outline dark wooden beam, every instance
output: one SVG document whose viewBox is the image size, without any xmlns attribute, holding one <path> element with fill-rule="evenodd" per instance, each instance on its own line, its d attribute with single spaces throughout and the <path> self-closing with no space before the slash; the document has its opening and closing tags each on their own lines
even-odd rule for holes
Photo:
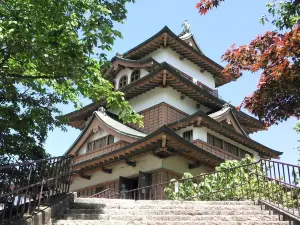
<svg viewBox="0 0 300 225">
<path fill-rule="evenodd" d="M 199 161 L 195 161 L 195 162 L 189 164 L 188 167 L 189 169 L 193 169 L 197 168 L 201 166 L 201 163 Z"/>
<path fill-rule="evenodd" d="M 79 176 L 84 179 L 89 180 L 91 179 L 91 176 L 90 175 L 86 175 L 82 173 L 80 173 Z"/>
<path fill-rule="evenodd" d="M 166 80 L 167 74 L 165 69 L 163 72 L 163 87 L 167 86 L 166 85 Z"/>
<path fill-rule="evenodd" d="M 105 173 L 111 174 L 112 173 L 112 169 L 104 168 L 103 166 L 102 171 Z"/>
<path fill-rule="evenodd" d="M 161 146 L 163 149 L 166 148 L 166 138 L 167 140 L 166 135 L 162 135 L 162 146 Z"/>
<path fill-rule="evenodd" d="M 136 162 L 134 161 L 132 161 L 128 159 L 125 160 L 125 161 L 127 165 L 134 167 L 136 166 Z"/>
<path fill-rule="evenodd" d="M 167 38 L 168 34 L 166 33 L 165 32 L 164 39 L 164 47 L 167 47 Z"/>
</svg>

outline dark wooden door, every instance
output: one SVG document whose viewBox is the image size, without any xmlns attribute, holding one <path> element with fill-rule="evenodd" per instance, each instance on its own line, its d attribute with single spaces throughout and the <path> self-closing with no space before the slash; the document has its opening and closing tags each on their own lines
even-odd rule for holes
<svg viewBox="0 0 300 225">
<path fill-rule="evenodd" d="M 137 183 L 136 179 L 129 178 L 120 176 L 119 179 L 119 189 L 121 193 L 121 198 L 130 199 L 132 199 L 134 195 L 134 193 L 132 192 L 130 192 L 130 190 L 137 189 Z"/>
<path fill-rule="evenodd" d="M 152 181 L 152 175 L 151 173 L 147 173 L 140 171 L 139 174 L 138 184 L 139 188 L 141 188 L 146 187 L 151 185 Z M 142 189 L 139 189 L 139 199 L 150 199 L 150 189 L 152 188 L 146 188 Z"/>
</svg>

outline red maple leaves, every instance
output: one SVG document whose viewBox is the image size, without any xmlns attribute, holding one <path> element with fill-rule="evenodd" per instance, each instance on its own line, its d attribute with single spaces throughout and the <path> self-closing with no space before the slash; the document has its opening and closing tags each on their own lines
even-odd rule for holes
<svg viewBox="0 0 300 225">
<path fill-rule="evenodd" d="M 241 46 L 237 48 L 233 47 L 226 52 L 222 57 L 223 60 L 228 62 L 227 66 L 223 69 L 223 74 L 228 77 L 232 77 L 237 78 L 241 76 L 243 71 L 257 72 L 262 71 L 256 91 L 252 95 L 245 98 L 242 105 L 270 125 L 286 119 L 291 116 L 300 116 L 300 24 L 297 24 L 292 30 L 283 34 L 276 32 L 267 32 L 263 35 L 258 36 L 248 45 Z"/>
<path fill-rule="evenodd" d="M 217 7 L 221 1 L 225 1 L 223 0 L 201 0 L 198 4 L 197 2 L 196 8 L 198 8 L 201 15 L 205 15 L 208 11 L 214 7 Z"/>
</svg>

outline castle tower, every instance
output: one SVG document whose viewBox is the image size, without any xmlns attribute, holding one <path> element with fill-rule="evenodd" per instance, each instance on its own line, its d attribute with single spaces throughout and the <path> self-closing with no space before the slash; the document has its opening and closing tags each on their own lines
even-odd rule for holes
<svg viewBox="0 0 300 225">
<path fill-rule="evenodd" d="M 117 55 L 111 60 L 112 66 L 103 72 L 104 76 L 115 84 L 115 89 L 122 91 L 134 110 L 144 116 L 144 127 L 130 124 L 125 125 L 118 118 L 118 109 L 106 109 L 105 101 L 95 102 L 81 109 L 65 115 L 69 118 L 69 125 L 82 130 L 80 135 L 66 153 L 74 156 L 74 169 L 79 171 L 78 175 L 72 179 L 71 190 L 77 191 L 79 195 L 90 195 L 100 192 L 109 188 L 121 191 L 134 189 L 168 181 L 173 178 L 180 178 L 184 172 L 189 172 L 194 175 L 212 171 L 221 163 L 226 160 L 240 159 L 249 154 L 258 160 L 262 158 L 278 158 L 282 153 L 271 149 L 249 138 L 248 134 L 265 129 L 264 123 L 240 111 L 219 97 L 217 88 L 231 81 L 226 79 L 222 74 L 223 67 L 204 55 L 191 32 L 188 24 L 184 24 L 184 30 L 178 37 L 167 26 L 145 41 L 122 55 Z M 155 198 L 149 193 L 143 193 L 150 198 Z"/>
</svg>

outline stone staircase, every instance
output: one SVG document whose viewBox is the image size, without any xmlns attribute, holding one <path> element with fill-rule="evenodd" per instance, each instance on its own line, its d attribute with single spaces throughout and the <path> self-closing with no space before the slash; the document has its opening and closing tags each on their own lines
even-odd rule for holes
<svg viewBox="0 0 300 225">
<path fill-rule="evenodd" d="M 71 208 L 67 210 L 64 216 L 51 222 L 55 225 L 126 225 L 134 224 L 139 225 L 189 225 L 239 225 L 275 225 L 292 224 L 287 221 L 280 221 L 280 216 L 272 214 L 272 211 L 262 209 L 260 205 L 256 205 L 251 201 L 161 201 L 157 200 L 153 201 L 142 201 L 110 199 L 84 198 L 76 198 Z"/>
</svg>

